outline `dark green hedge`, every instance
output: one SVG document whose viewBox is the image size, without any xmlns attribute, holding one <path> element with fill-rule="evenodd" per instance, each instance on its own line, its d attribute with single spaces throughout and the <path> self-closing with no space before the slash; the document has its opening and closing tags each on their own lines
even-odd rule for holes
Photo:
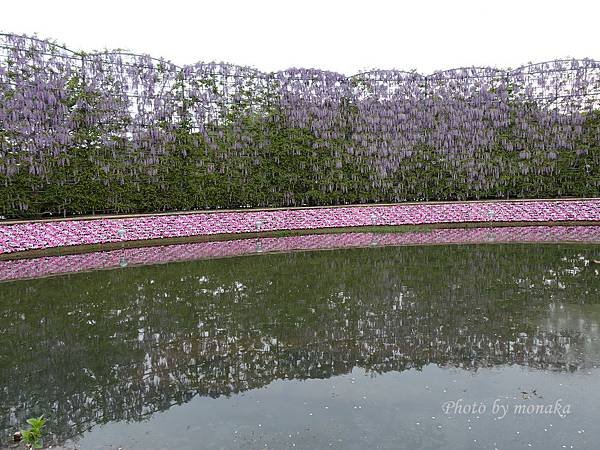
<svg viewBox="0 0 600 450">
<path fill-rule="evenodd" d="M 497 170 L 494 182 L 487 187 L 484 180 L 470 179 L 466 171 L 470 164 L 462 160 L 457 164 L 440 160 L 440 153 L 433 148 L 422 148 L 402 160 L 403 168 L 383 177 L 373 171 L 376 165 L 361 156 L 352 156 L 345 150 L 352 145 L 350 138 L 329 140 L 327 148 L 320 147 L 321 142 L 310 130 L 295 128 L 268 117 L 257 120 L 251 117 L 210 130 L 217 144 L 210 146 L 202 135 L 190 132 L 184 125 L 177 131 L 175 140 L 154 166 L 154 174 L 132 170 L 118 148 L 109 150 L 97 144 L 93 131 L 83 129 L 68 154 L 68 164 L 49 161 L 46 176 L 32 175 L 26 167 L 10 178 L 0 176 L 0 214 L 7 218 L 108 213 L 139 213 L 203 209 L 318 205 L 435 200 L 522 198 L 586 197 L 598 196 L 600 187 L 600 149 L 589 144 L 598 141 L 600 112 L 586 115 L 581 140 L 585 153 L 556 150 L 556 159 L 532 157 L 524 161 L 518 152 L 503 149 L 472 155 L 474 166 L 484 164 Z M 253 141 L 269 143 L 260 150 L 232 152 L 228 134 L 242 126 Z M 111 170 L 105 173 L 98 161 L 110 162 Z M 509 139 L 517 139 L 507 130 L 505 136 Z"/>
</svg>

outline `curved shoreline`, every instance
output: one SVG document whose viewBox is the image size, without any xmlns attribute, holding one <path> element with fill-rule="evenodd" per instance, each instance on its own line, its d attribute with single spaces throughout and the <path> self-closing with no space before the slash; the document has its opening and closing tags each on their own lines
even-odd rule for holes
<svg viewBox="0 0 600 450">
<path fill-rule="evenodd" d="M 600 225 L 566 226 L 537 226 L 519 227 L 438 228 L 427 231 L 408 231 L 401 233 L 359 233 L 355 232 L 301 235 L 281 237 L 267 237 L 214 241 L 147 247 L 115 249 L 97 252 L 0 261 L 0 282 L 39 278 L 66 274 L 131 266 L 141 266 L 202 259 L 222 258 L 265 253 L 328 250 L 342 248 L 359 248 L 379 246 L 448 245 L 527 243 L 587 243 L 600 244 Z"/>
<path fill-rule="evenodd" d="M 0 255 L 15 254 L 20 252 L 77 246 L 86 246 L 104 244 L 122 244 L 129 242 L 194 237 L 198 236 L 241 235 L 252 233 L 386 226 L 408 226 L 462 224 L 488 224 L 537 223 L 600 222 L 600 199 L 565 199 L 561 200 L 491 201 L 379 205 L 369 205 L 283 209 L 196 212 L 184 214 L 99 218 L 73 220 L 57 220 L 38 222 L 0 223 Z"/>
</svg>

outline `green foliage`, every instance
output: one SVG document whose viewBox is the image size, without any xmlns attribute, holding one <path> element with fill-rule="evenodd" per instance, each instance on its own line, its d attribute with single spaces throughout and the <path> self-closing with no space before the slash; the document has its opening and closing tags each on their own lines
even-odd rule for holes
<svg viewBox="0 0 600 450">
<path fill-rule="evenodd" d="M 36 418 L 31 418 L 27 419 L 27 422 L 30 426 L 29 430 L 25 430 L 21 431 L 24 442 L 30 447 L 37 448 L 41 448 L 43 447 L 41 439 L 42 439 L 42 429 L 46 423 L 46 419 L 42 416 Z"/>
</svg>

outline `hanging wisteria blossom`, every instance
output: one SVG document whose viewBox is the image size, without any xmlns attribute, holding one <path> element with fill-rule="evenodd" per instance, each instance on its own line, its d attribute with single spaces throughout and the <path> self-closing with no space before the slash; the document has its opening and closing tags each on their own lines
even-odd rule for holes
<svg viewBox="0 0 600 450">
<path fill-rule="evenodd" d="M 375 70 L 350 77 L 322 70 L 296 68 L 274 73 L 223 63 L 198 63 L 181 67 L 164 60 L 121 52 L 80 53 L 49 42 L 25 36 L 0 34 L 0 214 L 10 217 L 107 212 L 143 212 L 211 208 L 342 204 L 364 202 L 578 196 L 597 196 L 600 191 L 600 62 L 592 60 L 558 60 L 507 70 L 488 68 L 459 68 L 427 75 L 393 70 Z"/>
</svg>

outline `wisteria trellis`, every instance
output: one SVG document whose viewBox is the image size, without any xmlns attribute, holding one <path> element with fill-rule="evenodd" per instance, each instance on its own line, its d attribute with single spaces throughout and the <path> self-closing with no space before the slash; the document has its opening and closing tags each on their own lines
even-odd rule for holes
<svg viewBox="0 0 600 450">
<path fill-rule="evenodd" d="M 600 62 L 589 59 L 551 61 L 508 70 L 488 68 L 459 68 L 424 76 L 414 72 L 376 70 L 348 77 L 337 73 L 310 69 L 292 69 L 273 73 L 222 63 L 199 63 L 180 67 L 164 60 L 121 52 L 77 53 L 50 42 L 25 36 L 0 35 L 0 180 L 3 184 L 0 202 L 4 215 L 13 216 L 51 212 L 137 211 L 187 209 L 211 207 L 272 206 L 436 199 L 596 195 L 600 189 Z M 165 195 L 148 203 L 148 185 Z M 85 192 L 94 192 L 97 200 L 80 199 Z"/>
</svg>

